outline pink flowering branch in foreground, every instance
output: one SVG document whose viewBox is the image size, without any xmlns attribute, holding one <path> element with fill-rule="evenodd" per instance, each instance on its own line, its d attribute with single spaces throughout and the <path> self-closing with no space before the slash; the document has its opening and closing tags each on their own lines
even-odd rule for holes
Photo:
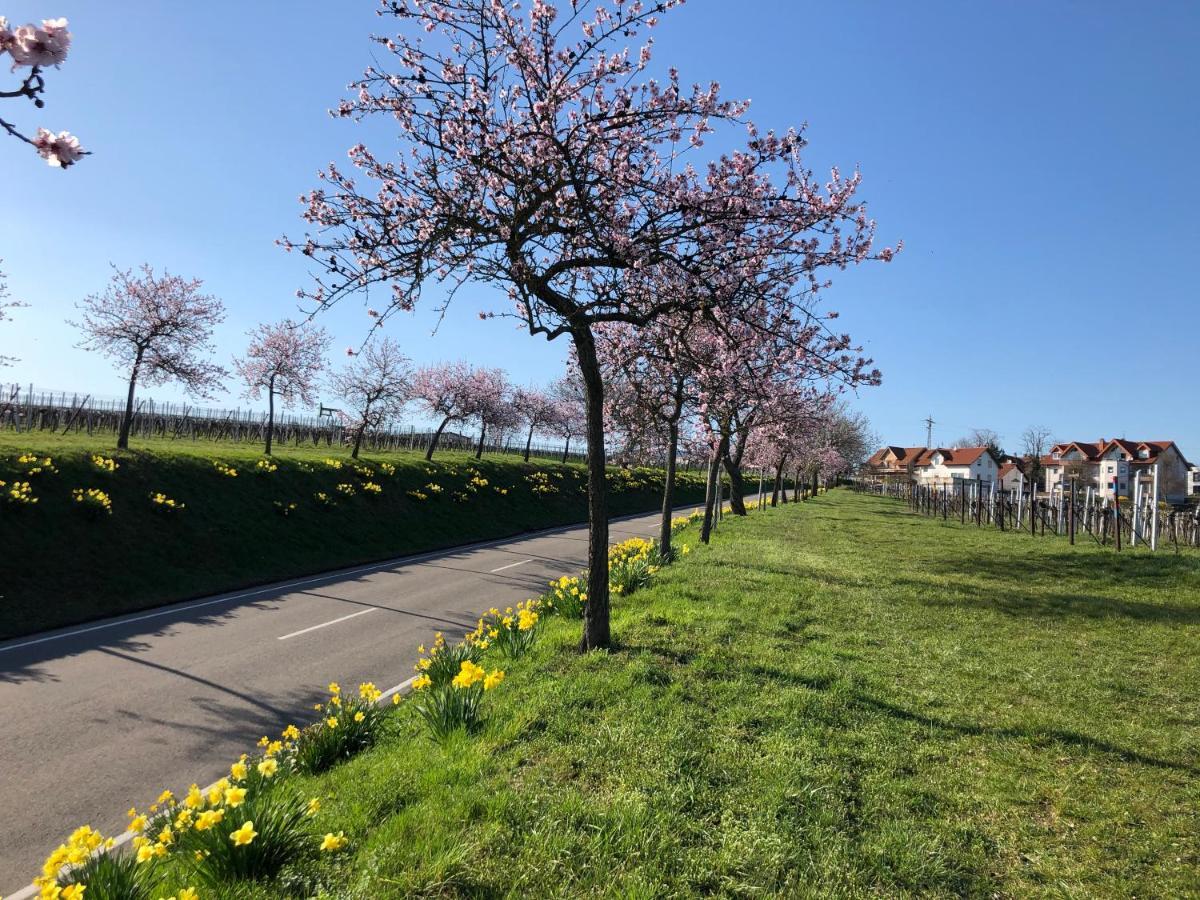
<svg viewBox="0 0 1200 900">
<path fill-rule="evenodd" d="M 28 24 L 10 28 L 7 19 L 0 15 L 0 65 L 6 55 L 12 60 L 11 71 L 15 73 L 28 69 L 15 89 L 0 90 L 0 99 L 28 98 L 38 110 L 44 107 L 42 96 L 45 90 L 44 70 L 48 67 L 60 67 L 67 57 L 72 37 L 65 18 L 43 20 L 40 26 Z M 50 166 L 66 169 L 86 155 L 77 138 L 67 131 L 55 132 L 39 127 L 33 137 L 28 136 L 11 123 L 0 117 L 0 129 L 32 146 Z"/>
</svg>

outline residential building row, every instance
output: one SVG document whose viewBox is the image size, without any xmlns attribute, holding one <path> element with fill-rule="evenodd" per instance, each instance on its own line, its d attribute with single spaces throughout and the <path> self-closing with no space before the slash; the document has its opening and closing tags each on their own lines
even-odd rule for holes
<svg viewBox="0 0 1200 900">
<path fill-rule="evenodd" d="M 1077 491 L 1091 490 L 1096 497 L 1131 496 L 1139 479 L 1144 489 L 1151 489 L 1157 474 L 1159 497 L 1171 503 L 1185 503 L 1190 496 L 1200 496 L 1200 466 L 1192 465 L 1173 441 L 1133 441 L 1115 438 L 1092 442 L 1076 441 L 1057 443 L 1033 466 L 1031 460 L 1002 455 L 988 447 L 957 447 L 943 448 L 888 446 L 879 449 L 867 461 L 863 474 L 871 480 L 900 481 L 929 486 L 952 485 L 962 480 L 978 479 L 1006 490 L 1029 489 L 1031 469 L 1038 469 L 1036 489 L 1047 494 L 1069 489 L 1073 481 Z"/>
</svg>

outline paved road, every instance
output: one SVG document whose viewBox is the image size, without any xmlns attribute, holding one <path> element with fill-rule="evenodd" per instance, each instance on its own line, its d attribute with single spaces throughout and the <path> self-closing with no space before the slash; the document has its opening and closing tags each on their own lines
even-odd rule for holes
<svg viewBox="0 0 1200 900">
<path fill-rule="evenodd" d="M 282 583 L 0 643 L 0 896 L 27 885 L 47 852 L 79 824 L 88 823 L 111 835 L 125 830 L 124 809 L 149 805 L 164 787 L 179 792 L 194 781 L 204 786 L 224 774 L 229 763 L 263 734 L 275 735 L 286 723 L 306 721 L 330 680 L 352 685 L 368 679 L 386 690 L 411 676 L 416 647 L 441 629 L 454 638 L 473 627 L 477 613 L 493 605 L 504 606 L 541 592 L 551 578 L 580 570 L 586 563 L 586 528 L 567 528 Z M 655 533 L 656 514 L 614 520 L 611 540 Z"/>
</svg>

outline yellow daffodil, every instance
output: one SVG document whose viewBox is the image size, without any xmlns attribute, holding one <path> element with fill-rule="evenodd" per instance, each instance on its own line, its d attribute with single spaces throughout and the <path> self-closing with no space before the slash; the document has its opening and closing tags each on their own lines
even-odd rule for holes
<svg viewBox="0 0 1200 900">
<path fill-rule="evenodd" d="M 248 820 L 238 829 L 230 833 L 229 837 L 235 846 L 244 846 L 250 844 L 258 834 L 254 829 L 253 822 Z"/>
<path fill-rule="evenodd" d="M 300 730 L 294 724 L 287 726 L 282 733 L 283 737 L 289 740 L 295 740 L 299 738 L 300 734 Z"/>
<path fill-rule="evenodd" d="M 246 778 L 248 770 L 244 762 L 239 761 L 231 765 L 231 775 L 234 780 L 241 781 Z"/>
<path fill-rule="evenodd" d="M 483 678 L 483 685 L 485 690 L 490 690 L 496 687 L 503 681 L 505 674 L 502 670 L 494 670 Z"/>
<path fill-rule="evenodd" d="M 224 801 L 226 805 L 232 808 L 239 806 L 244 802 L 247 792 L 246 788 L 234 787 L 229 787 L 224 794 Z"/>
<path fill-rule="evenodd" d="M 196 809 L 204 805 L 204 797 L 198 785 L 192 784 L 184 801 L 185 805 L 191 809 Z"/>
<path fill-rule="evenodd" d="M 419 691 L 431 685 L 431 678 L 426 673 L 414 679 L 412 683 L 412 688 Z"/>
<path fill-rule="evenodd" d="M 316 815 L 320 810 L 321 806 L 321 802 L 319 798 L 314 797 L 309 800 L 307 806 L 307 813 L 310 817 Z"/>
<path fill-rule="evenodd" d="M 168 790 L 164 790 L 159 796 L 157 800 L 158 804 L 164 804 L 174 802 L 174 795 L 172 791 Z"/>
<path fill-rule="evenodd" d="M 335 729 L 338 725 L 338 718 L 330 716 L 325 720 L 327 725 L 331 729 Z"/>
<path fill-rule="evenodd" d="M 155 852 L 153 846 L 147 843 L 138 848 L 136 856 L 136 860 L 139 864 L 147 862 L 155 857 Z"/>
<path fill-rule="evenodd" d="M 223 820 L 224 816 L 224 810 L 219 808 L 217 809 L 207 810 L 199 815 L 195 823 L 195 829 L 199 831 L 204 831 L 209 829 Z"/>
<path fill-rule="evenodd" d="M 278 769 L 278 762 L 273 758 L 268 758 L 261 761 L 257 767 L 257 771 L 264 777 L 269 778 L 275 775 Z"/>
<path fill-rule="evenodd" d="M 340 830 L 337 835 L 330 833 L 325 834 L 319 849 L 325 852 L 335 852 L 341 850 L 347 845 L 348 840 Z"/>
</svg>

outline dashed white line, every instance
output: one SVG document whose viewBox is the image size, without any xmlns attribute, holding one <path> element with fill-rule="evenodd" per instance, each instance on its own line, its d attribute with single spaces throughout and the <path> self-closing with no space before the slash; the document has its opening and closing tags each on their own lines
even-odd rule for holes
<svg viewBox="0 0 1200 900">
<path fill-rule="evenodd" d="M 376 611 L 378 607 L 371 607 L 338 618 L 278 637 L 277 640 L 285 640 L 342 622 L 352 618 Z"/>
<path fill-rule="evenodd" d="M 534 561 L 532 558 L 513 563 L 490 570 L 490 573 L 496 573 Z"/>
</svg>

